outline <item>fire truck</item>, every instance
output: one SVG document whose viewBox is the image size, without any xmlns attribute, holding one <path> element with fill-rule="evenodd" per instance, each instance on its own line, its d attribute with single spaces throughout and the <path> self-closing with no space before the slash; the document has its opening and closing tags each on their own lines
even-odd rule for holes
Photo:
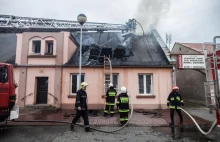
<svg viewBox="0 0 220 142">
<path fill-rule="evenodd" d="M 15 83 L 13 69 L 13 65 L 4 63 L 0 63 L 0 122 L 6 122 L 7 124 L 7 119 L 8 120 L 10 116 L 10 119 L 16 119 L 18 116 L 18 106 L 15 106 L 16 97 L 15 90 L 17 88 L 17 84 Z"/>
</svg>

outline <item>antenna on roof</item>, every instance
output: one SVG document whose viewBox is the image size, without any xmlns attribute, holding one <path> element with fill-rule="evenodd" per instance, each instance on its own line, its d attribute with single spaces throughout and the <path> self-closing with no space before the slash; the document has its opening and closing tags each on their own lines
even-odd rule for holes
<svg viewBox="0 0 220 142">
<path fill-rule="evenodd" d="M 170 44 L 169 45 L 169 47 L 168 45 L 170 52 L 171 50 L 170 45 L 172 41 L 172 35 L 171 34 L 167 34 L 166 32 L 166 45 Z"/>
</svg>

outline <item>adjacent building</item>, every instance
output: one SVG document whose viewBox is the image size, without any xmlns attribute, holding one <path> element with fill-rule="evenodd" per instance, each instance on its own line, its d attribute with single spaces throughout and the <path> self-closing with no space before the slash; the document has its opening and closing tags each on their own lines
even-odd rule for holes
<svg viewBox="0 0 220 142">
<path fill-rule="evenodd" d="M 173 48 L 171 52 L 171 56 L 177 61 L 176 66 L 176 83 L 180 88 L 179 92 L 181 93 L 184 99 L 190 102 L 196 102 L 201 104 L 205 104 L 205 90 L 204 83 L 206 80 L 205 66 L 205 62 L 203 48 L 203 44 L 201 43 L 175 43 Z M 212 48 L 213 48 L 211 44 L 206 44 L 205 47 L 207 50 L 208 55 L 212 52 Z"/>
</svg>

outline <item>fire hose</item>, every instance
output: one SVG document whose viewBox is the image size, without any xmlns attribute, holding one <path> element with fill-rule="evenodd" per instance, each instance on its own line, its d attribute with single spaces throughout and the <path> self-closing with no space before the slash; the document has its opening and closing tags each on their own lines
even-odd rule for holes
<svg viewBox="0 0 220 142">
<path fill-rule="evenodd" d="M 199 131 L 204 135 L 209 135 L 214 129 L 217 125 L 217 120 L 214 121 L 211 127 L 208 132 L 204 132 L 201 128 L 196 121 L 187 111 L 182 108 L 183 112 L 185 112 L 192 120 L 195 124 Z"/>
<path fill-rule="evenodd" d="M 106 131 L 99 129 L 98 129 L 91 127 L 89 128 L 92 130 L 105 133 L 113 133 L 121 130 L 126 127 L 126 126 L 129 122 L 133 114 L 133 104 L 130 96 L 129 94 L 129 98 L 131 106 L 131 112 L 127 122 L 121 127 L 118 129 L 110 131 Z M 12 122 L 38 122 L 53 123 L 58 123 L 69 124 L 73 124 L 70 122 L 64 121 L 60 121 L 46 120 L 29 120 L 19 121 L 21 120 L 17 121 L 16 120 Z M 84 127 L 84 125 L 78 124 L 76 122 L 75 126 L 76 125 L 83 127 Z"/>
</svg>

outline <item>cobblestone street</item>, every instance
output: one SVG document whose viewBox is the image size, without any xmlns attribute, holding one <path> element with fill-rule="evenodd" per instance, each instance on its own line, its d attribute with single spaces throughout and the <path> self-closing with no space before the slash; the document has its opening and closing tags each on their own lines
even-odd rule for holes
<svg viewBox="0 0 220 142">
<path fill-rule="evenodd" d="M 71 142 L 75 141 L 80 142 L 113 142 L 111 141 L 120 142 L 173 142 L 171 141 L 180 142 L 194 142 L 198 141 L 203 142 L 207 142 L 208 140 L 212 140 L 201 136 L 198 131 L 187 133 L 187 132 L 181 135 L 176 132 L 178 134 L 174 137 L 168 127 L 160 127 L 156 128 L 148 127 L 127 127 L 120 131 L 115 133 L 109 134 L 101 133 L 95 131 L 91 133 L 85 133 L 83 128 L 76 126 L 75 130 L 74 132 L 70 131 L 68 126 L 27 126 L 23 127 L 9 127 L 0 131 L 0 141 L 3 142 Z M 119 128 L 117 127 L 100 127 L 100 129 L 105 130 L 111 130 Z M 213 142 L 214 140 L 210 141 Z"/>
</svg>

